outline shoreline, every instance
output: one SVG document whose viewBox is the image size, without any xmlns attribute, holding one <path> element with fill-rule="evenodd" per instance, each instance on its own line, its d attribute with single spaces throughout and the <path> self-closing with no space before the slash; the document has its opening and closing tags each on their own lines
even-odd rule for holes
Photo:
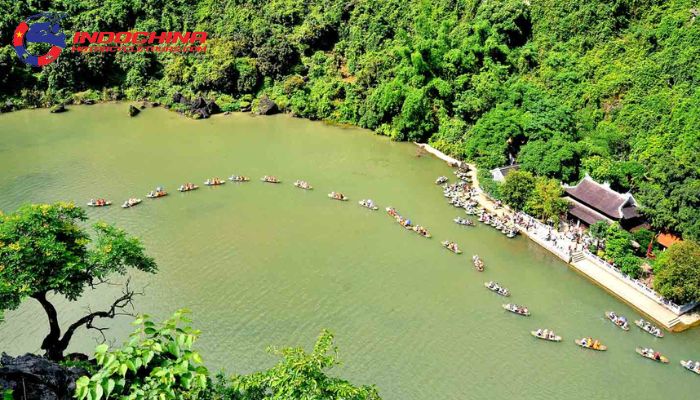
<svg viewBox="0 0 700 400">
<path fill-rule="evenodd" d="M 571 268 L 608 292 L 633 308 L 646 318 L 650 319 L 670 332 L 679 332 L 700 325 L 700 312 L 690 312 L 679 315 L 649 296 L 642 293 L 629 282 L 621 279 L 601 266 L 585 251 L 575 251 L 568 253 L 545 242 L 535 234 L 522 226 L 518 226 L 519 232 L 566 263 Z M 515 213 L 506 206 L 497 209 L 494 202 L 483 191 L 480 187 L 477 176 L 477 170 L 475 165 L 458 160 L 436 149 L 428 144 L 413 142 L 420 148 L 446 162 L 452 167 L 465 165 L 469 167 L 468 173 L 472 180 L 472 187 L 476 189 L 478 194 L 475 199 L 488 212 L 499 216 Z"/>
</svg>

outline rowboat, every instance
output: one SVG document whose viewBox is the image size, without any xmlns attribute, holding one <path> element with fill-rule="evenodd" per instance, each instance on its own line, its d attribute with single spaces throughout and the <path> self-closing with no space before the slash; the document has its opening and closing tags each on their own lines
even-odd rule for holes
<svg viewBox="0 0 700 400">
<path fill-rule="evenodd" d="M 204 183 L 205 185 L 210 186 L 215 186 L 222 185 L 226 183 L 226 181 L 218 178 L 214 178 L 210 179 L 207 179 Z"/>
<path fill-rule="evenodd" d="M 537 331 L 531 331 L 531 335 L 539 339 L 556 342 L 560 342 L 562 341 L 562 337 L 554 334 L 554 332 L 547 330 L 541 330 L 541 329 Z"/>
<path fill-rule="evenodd" d="M 113 203 L 111 201 L 100 199 L 96 200 L 89 200 L 91 201 L 87 203 L 87 206 L 94 207 L 102 207 L 109 206 Z"/>
<path fill-rule="evenodd" d="M 436 179 L 435 183 L 439 185 L 442 184 L 446 183 L 448 180 L 449 179 L 445 176 L 441 176 Z"/>
<path fill-rule="evenodd" d="M 357 203 L 363 207 L 373 210 L 378 210 L 378 208 L 371 199 L 366 199 L 368 200 L 362 199 Z"/>
<path fill-rule="evenodd" d="M 143 201 L 140 199 L 133 198 L 126 200 L 122 205 L 121 207 L 124 208 L 130 208 L 135 206 L 141 203 Z"/>
<path fill-rule="evenodd" d="M 629 325 L 626 318 L 623 316 L 619 316 L 614 313 L 615 312 L 610 311 L 605 313 L 605 316 L 612 322 L 617 326 L 625 331 L 629 331 Z"/>
<path fill-rule="evenodd" d="M 470 220 L 459 217 L 457 217 L 453 219 L 454 222 L 460 225 L 467 226 L 474 226 L 474 223 Z"/>
<path fill-rule="evenodd" d="M 234 182 L 247 182 L 251 179 L 249 178 L 250 177 L 233 175 L 228 178 L 228 180 Z"/>
<path fill-rule="evenodd" d="M 265 176 L 260 180 L 266 183 L 280 183 L 282 182 L 275 177 L 273 176 Z"/>
<path fill-rule="evenodd" d="M 188 184 L 182 185 L 178 188 L 178 191 L 181 192 L 186 192 L 196 190 L 199 188 L 199 187 L 200 186 L 189 183 Z"/>
<path fill-rule="evenodd" d="M 293 183 L 293 184 L 295 187 L 306 190 L 310 190 L 314 188 L 308 183 L 308 182 L 300 180 L 298 180 Z"/>
<path fill-rule="evenodd" d="M 574 342 L 579 346 L 583 348 L 592 350 L 601 351 L 605 351 L 607 350 L 607 346 L 600 344 L 598 344 L 595 348 L 593 344 L 597 341 L 591 340 L 590 343 L 587 340 L 584 345 L 584 339 L 575 339 Z"/>
<path fill-rule="evenodd" d="M 454 242 L 444 241 L 440 243 L 442 246 L 456 254 L 461 254 L 462 252 Z"/>
<path fill-rule="evenodd" d="M 341 193 L 336 192 L 332 192 L 328 194 L 328 197 L 335 200 L 343 201 L 347 201 L 348 199 L 346 196 Z"/>
<path fill-rule="evenodd" d="M 486 282 L 484 283 L 485 287 L 494 292 L 502 296 L 506 297 L 510 296 L 510 293 L 508 289 L 501 286 L 496 282 L 490 281 L 491 282 Z"/>
<path fill-rule="evenodd" d="M 662 338 L 665 336 L 664 335 L 660 328 L 657 327 L 651 324 L 643 319 L 638 319 L 640 320 L 635 320 L 635 325 L 636 325 L 641 329 L 646 332 L 658 338 Z"/>
<path fill-rule="evenodd" d="M 530 316 L 530 313 L 527 307 L 520 306 L 515 304 L 510 303 L 508 304 L 503 304 L 502 307 L 506 310 L 521 316 Z"/>
<path fill-rule="evenodd" d="M 427 238 L 431 238 L 432 236 L 424 227 L 416 225 L 410 228 L 411 229 L 420 235 Z"/>
<path fill-rule="evenodd" d="M 483 260 L 482 261 L 478 255 L 473 255 L 473 258 L 472 258 L 474 266 L 478 272 L 483 272 L 485 267 Z"/>
<path fill-rule="evenodd" d="M 681 360 L 680 363 L 684 368 L 699 375 L 700 375 L 700 361 L 693 362 L 692 360 Z"/>
<path fill-rule="evenodd" d="M 665 364 L 669 363 L 669 359 L 666 357 L 657 352 L 656 353 L 653 349 L 647 348 L 643 348 L 637 347 L 636 352 L 641 355 L 641 356 L 657 362 L 660 362 Z"/>
</svg>

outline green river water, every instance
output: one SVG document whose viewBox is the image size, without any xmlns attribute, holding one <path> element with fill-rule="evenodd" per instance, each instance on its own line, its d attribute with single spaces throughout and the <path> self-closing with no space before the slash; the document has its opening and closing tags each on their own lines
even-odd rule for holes
<svg viewBox="0 0 700 400">
<path fill-rule="evenodd" d="M 445 163 L 427 155 L 420 156 L 414 144 L 392 142 L 362 129 L 336 127 L 286 116 L 256 117 L 240 113 L 196 122 L 161 109 L 147 109 L 134 119 L 127 116 L 127 104 L 107 104 L 72 108 L 66 114 L 49 114 L 46 110 L 22 111 L 0 116 L 0 210 L 11 212 L 23 203 L 71 200 L 82 205 L 95 196 L 113 200 L 114 207 L 88 210 L 91 219 L 114 223 L 141 237 L 161 268 L 157 276 L 134 275 L 133 285 L 146 291 L 137 301 L 137 309 L 162 318 L 181 306 L 192 309 L 195 326 L 203 331 L 198 345 L 210 369 L 245 373 L 271 366 L 278 359 L 264 351 L 267 346 L 302 345 L 309 350 L 322 327 L 334 331 L 343 364 L 333 371 L 358 384 L 375 383 L 385 399 L 611 399 L 698 398 L 700 377 L 681 368 L 678 359 L 700 358 L 700 329 L 656 339 L 634 327 L 627 333 L 615 328 L 602 314 L 612 309 L 632 319 L 639 315 L 526 238 L 508 239 L 488 227 L 464 228 L 451 222 L 460 213 L 447 203 L 433 180 L 440 175 L 453 176 Z M 37 303 L 28 299 L 19 310 L 8 312 L 0 330 L 0 349 L 12 354 L 38 350 L 48 322 Z M 88 292 L 80 302 L 70 303 L 55 298 L 64 323 L 111 301 L 118 288 Z M 527 319 L 506 312 L 500 307 L 506 300 L 483 288 L 483 282 L 494 279 L 512 291 L 511 300 L 528 306 L 534 315 Z M 209 177 L 227 177 L 233 173 L 251 176 L 252 181 L 180 194 L 174 189 L 188 181 L 200 184 Z M 401 228 L 382 209 L 389 205 L 430 230 L 434 237 L 428 240 Z M 657 364 L 636 355 L 634 347 L 651 345 L 671 358 L 671 365 Z M 573 340 L 584 335 L 599 337 L 610 349 L 606 352 L 587 351 L 574 345 Z M 551 328 L 564 337 L 564 343 L 546 343 L 529 336 L 530 329 Z M 112 340 L 119 344 L 130 330 L 128 317 L 107 323 Z M 95 336 L 82 330 L 70 350 L 90 352 L 95 344 Z M 466 254 L 456 256 L 438 245 L 443 239 L 455 240 Z M 145 199 L 145 194 L 159 184 L 172 194 L 159 200 Z M 469 261 L 473 252 L 481 255 L 488 266 L 484 273 L 476 272 Z M 131 196 L 144 198 L 144 204 L 126 211 L 118 206 Z M 370 197 L 381 206 L 378 212 L 358 207 L 357 200 Z M 330 201 L 325 195 L 334 189 L 351 197 L 349 202 Z M 307 179 L 316 189 L 304 192 L 290 185 L 297 179 Z M 279 176 L 283 185 L 262 184 L 257 178 L 267 174 Z"/>
</svg>

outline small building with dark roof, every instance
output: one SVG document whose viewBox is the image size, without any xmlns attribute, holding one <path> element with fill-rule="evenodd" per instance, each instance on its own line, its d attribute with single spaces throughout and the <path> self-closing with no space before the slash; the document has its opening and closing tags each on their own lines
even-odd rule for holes
<svg viewBox="0 0 700 400">
<path fill-rule="evenodd" d="M 492 179 L 497 182 L 504 182 L 505 178 L 510 172 L 519 170 L 520 166 L 519 164 L 515 164 L 511 165 L 497 168 L 491 170 Z"/>
<path fill-rule="evenodd" d="M 639 225 L 643 220 L 638 210 L 638 203 L 630 193 L 619 193 L 611 189 L 607 183 L 602 184 L 595 181 L 588 174 L 575 186 L 564 185 L 566 199 L 570 202 L 569 215 L 587 225 L 603 220 L 610 222 L 617 221 L 626 229 Z"/>
</svg>

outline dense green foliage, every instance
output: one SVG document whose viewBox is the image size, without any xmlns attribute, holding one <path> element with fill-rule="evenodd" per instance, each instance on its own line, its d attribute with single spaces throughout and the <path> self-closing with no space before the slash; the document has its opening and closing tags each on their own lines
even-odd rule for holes
<svg viewBox="0 0 700 400">
<path fill-rule="evenodd" d="M 259 94 L 268 94 L 283 109 L 300 116 L 356 124 L 402 140 L 429 141 L 439 148 L 488 168 L 504 165 L 513 156 L 526 171 L 571 183 L 587 172 L 618 190 L 632 190 L 655 227 L 669 228 L 691 239 L 700 237 L 700 22 L 695 19 L 694 0 L 610 0 L 572 1 L 537 0 L 333 1 L 319 0 L 225 1 L 191 0 L 100 1 L 90 0 L 16 2 L 3 0 L 0 32 L 0 100 L 9 99 L 19 107 L 90 98 L 150 98 L 168 102 L 174 91 L 217 98 L 224 111 L 249 106 Z M 92 31 L 195 29 L 209 32 L 208 53 L 196 55 L 150 54 L 72 54 L 65 50 L 57 62 L 38 72 L 21 65 L 9 44 L 11 32 L 20 20 L 40 10 L 62 10 L 69 15 L 63 24 L 69 34 L 78 29 Z"/>
<path fill-rule="evenodd" d="M 560 223 L 560 218 L 566 214 L 568 207 L 568 202 L 562 198 L 563 190 L 555 179 L 543 177 L 536 177 L 527 171 L 513 171 L 507 175 L 504 182 L 498 186 L 498 191 L 501 199 L 516 210 L 522 210 L 540 219 L 547 221 L 551 221 L 555 224 Z"/>
<path fill-rule="evenodd" d="M 137 328 L 121 348 L 110 350 L 107 344 L 98 345 L 95 351 L 95 359 L 99 370 L 90 377 L 82 376 L 76 383 L 76 397 L 80 400 L 120 399 L 127 400 L 143 400 L 163 398 L 181 400 L 199 398 L 207 387 L 208 371 L 202 364 L 201 356 L 193 349 L 193 345 L 200 333 L 187 325 L 191 322 L 186 316 L 187 310 L 179 310 L 169 319 L 160 324 L 156 324 L 147 316 L 138 317 L 133 323 Z"/>
<path fill-rule="evenodd" d="M 695 301 L 700 301 L 700 244 L 690 241 L 676 242 L 668 249 L 660 255 L 654 269 L 656 273 L 654 283 L 654 288 L 664 297 L 670 299 L 678 304 L 683 304 Z"/>
<path fill-rule="evenodd" d="M 505 202 L 516 210 L 522 210 L 531 197 L 533 188 L 535 183 L 535 179 L 531 173 L 526 171 L 513 171 L 507 175 L 501 187 L 500 191 L 502 199 Z"/>
<path fill-rule="evenodd" d="M 48 292 L 59 294 L 72 301 L 80 297 L 88 285 L 93 287 L 107 280 L 113 274 L 126 274 L 128 267 L 147 272 L 155 272 L 157 268 L 153 259 L 146 255 L 140 241 L 121 230 L 105 223 L 98 223 L 93 226 L 94 238 L 90 238 L 89 233 L 79 224 L 87 220 L 86 211 L 71 203 L 24 205 L 12 214 L 0 214 L 0 310 L 16 309 L 28 296 L 39 302 L 46 312 L 49 320 L 50 331 L 41 346 L 51 359 L 60 359 L 75 330 L 83 326 L 90 326 L 95 318 L 114 317 L 115 307 L 106 312 L 94 312 L 70 325 L 61 336 L 61 328 L 55 308 L 47 299 Z M 128 304 L 131 297 L 128 292 L 116 306 Z"/>
</svg>

